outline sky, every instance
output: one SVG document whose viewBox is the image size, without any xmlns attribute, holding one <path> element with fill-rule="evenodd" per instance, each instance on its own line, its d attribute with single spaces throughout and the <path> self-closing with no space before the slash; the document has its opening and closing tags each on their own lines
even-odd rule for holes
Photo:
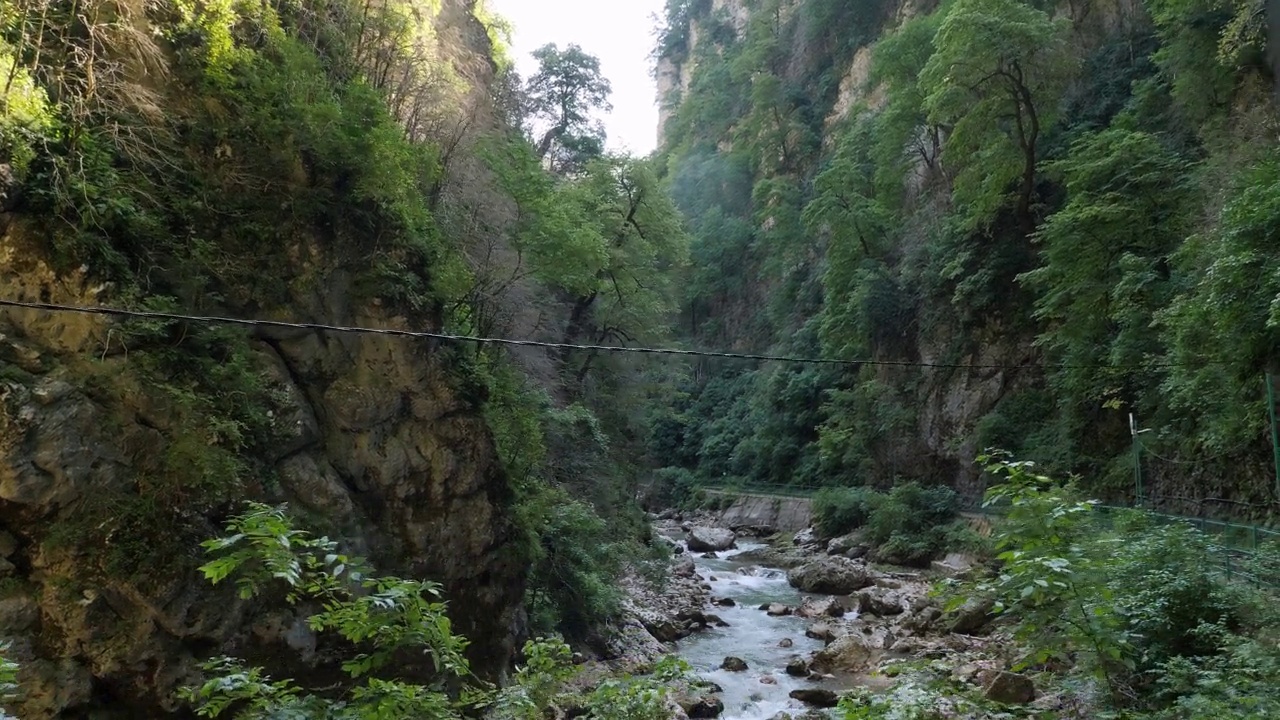
<svg viewBox="0 0 1280 720">
<path fill-rule="evenodd" d="M 662 10 L 663 0 L 487 0 L 486 6 L 509 20 L 514 26 L 512 55 L 522 76 L 527 77 L 536 70 L 536 62 L 529 56 L 532 51 L 548 43 L 557 43 L 561 48 L 575 42 L 586 52 L 600 59 L 602 74 L 611 82 L 613 111 L 604 120 L 608 134 L 608 147 L 612 150 L 626 150 L 639 155 L 647 155 L 656 145 L 658 115 L 655 84 L 651 77 L 649 54 L 653 44 L 654 16 Z"/>
</svg>

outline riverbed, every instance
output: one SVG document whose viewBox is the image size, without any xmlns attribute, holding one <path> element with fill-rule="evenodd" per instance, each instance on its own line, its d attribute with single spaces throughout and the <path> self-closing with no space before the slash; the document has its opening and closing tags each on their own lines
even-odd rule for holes
<svg viewBox="0 0 1280 720">
<path fill-rule="evenodd" d="M 736 604 L 731 607 L 716 607 L 710 610 L 727 622 L 729 627 L 712 628 L 678 641 L 677 653 L 693 666 L 695 673 L 723 688 L 724 713 L 720 716 L 726 720 L 767 720 L 782 711 L 798 715 L 813 709 L 788 697 L 792 690 L 809 687 L 823 687 L 837 691 L 844 689 L 833 680 L 815 681 L 786 675 L 787 662 L 798 657 L 807 659 L 824 645 L 823 641 L 806 637 L 804 630 L 815 621 L 794 616 L 772 617 L 758 607 L 766 603 L 780 603 L 797 608 L 805 596 L 789 585 L 784 571 L 737 560 L 737 555 L 764 546 L 760 543 L 740 542 L 737 549 L 721 552 L 716 559 L 693 556 L 698 574 L 708 580 L 713 598 L 731 598 Z M 727 656 L 739 657 L 747 663 L 748 670 L 736 673 L 720 668 Z M 791 641 L 791 647 L 782 647 L 787 639 Z"/>
</svg>

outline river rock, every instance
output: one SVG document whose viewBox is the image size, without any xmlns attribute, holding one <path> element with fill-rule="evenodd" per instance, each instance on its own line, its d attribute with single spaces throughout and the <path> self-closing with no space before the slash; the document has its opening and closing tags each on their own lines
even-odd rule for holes
<svg viewBox="0 0 1280 720">
<path fill-rule="evenodd" d="M 790 660 L 786 666 L 785 671 L 788 675 L 795 677 L 807 677 L 810 673 L 808 664 L 803 658 L 795 657 Z"/>
<path fill-rule="evenodd" d="M 689 536 L 687 542 L 688 549 L 693 552 L 712 552 L 725 550 L 734 547 L 736 536 L 732 531 L 727 529 L 701 526 L 691 526 L 688 532 Z"/>
<path fill-rule="evenodd" d="M 790 638 L 784 638 L 777 643 L 777 647 L 782 648 L 790 648 L 794 646 L 794 641 Z"/>
<path fill-rule="evenodd" d="M 820 640 L 829 643 L 835 639 L 836 635 L 834 628 L 830 624 L 823 622 L 812 624 L 805 632 L 806 636 L 811 638 Z"/>
<path fill-rule="evenodd" d="M 719 556 L 714 552 L 707 552 L 700 555 L 704 559 L 718 559 Z"/>
<path fill-rule="evenodd" d="M 714 718 L 719 716 L 724 710 L 723 702 L 718 698 L 711 696 L 692 697 L 688 696 L 677 697 L 677 702 L 689 718 L 693 719 L 702 718 Z"/>
<path fill-rule="evenodd" d="M 722 598 L 718 598 L 712 601 L 715 605 L 723 607 L 732 607 L 736 606 L 736 601 L 732 598 L 724 597 Z"/>
<path fill-rule="evenodd" d="M 826 550 L 829 555 L 844 555 L 848 552 L 856 547 L 865 546 L 861 532 L 856 532 L 841 536 L 828 541 Z"/>
<path fill-rule="evenodd" d="M 731 625 L 717 615 L 709 613 L 707 613 L 702 616 L 705 624 L 713 625 L 717 627 L 728 627 Z"/>
<path fill-rule="evenodd" d="M 814 655 L 813 668 L 822 673 L 834 673 L 838 672 L 855 673 L 865 672 L 872 667 L 882 654 L 885 641 L 884 635 L 878 634 L 866 635 L 860 633 L 840 636 Z"/>
<path fill-rule="evenodd" d="M 941 575 L 951 578 L 969 578 L 973 573 L 973 563 L 968 556 L 957 553 L 950 553 L 941 560 L 936 560 L 931 563 L 930 568 Z"/>
<path fill-rule="evenodd" d="M 811 527 L 796 533 L 793 537 L 793 544 L 801 546 L 817 544 L 819 542 L 816 531 Z"/>
<path fill-rule="evenodd" d="M 919 634 L 927 633 L 933 626 L 938 619 L 942 617 L 942 611 L 936 607 L 932 606 L 927 606 L 922 609 L 907 616 L 899 623 L 902 628 L 910 633 Z"/>
<path fill-rule="evenodd" d="M 767 608 L 766 611 L 769 616 L 778 617 L 787 616 L 791 615 L 793 611 L 792 608 L 781 603 L 770 603 Z"/>
<path fill-rule="evenodd" d="M 843 605 L 837 598 L 831 597 L 816 598 L 812 597 L 806 597 L 795 611 L 796 616 L 811 619 L 826 617 L 841 617 L 846 613 Z"/>
<path fill-rule="evenodd" d="M 860 615 L 873 615 L 881 617 L 890 617 L 900 615 L 904 612 L 902 600 L 895 594 L 880 592 L 871 591 L 858 593 L 858 610 Z"/>
<path fill-rule="evenodd" d="M 772 675 L 764 675 L 760 677 L 760 683 L 768 685 L 777 685 L 777 679 Z"/>
<path fill-rule="evenodd" d="M 1011 705 L 1019 705 L 1032 702 L 1035 698 L 1036 694 L 1033 682 L 1025 676 L 1007 671 L 1000 671 L 991 681 L 985 690 L 985 695 L 988 699 L 999 703 Z"/>
<path fill-rule="evenodd" d="M 733 672 L 742 672 L 749 669 L 747 663 L 739 657 L 728 656 L 722 661 L 721 669 Z"/>
<path fill-rule="evenodd" d="M 9 558 L 16 552 L 18 545 L 17 539 L 10 533 L 6 531 L 0 531 L 0 557 Z"/>
<path fill-rule="evenodd" d="M 805 592 L 834 595 L 850 595 L 862 589 L 873 585 L 875 580 L 872 572 L 864 563 L 837 556 L 825 556 L 788 571 L 788 582 L 793 586 Z"/>
<path fill-rule="evenodd" d="M 672 574 L 678 577 L 691 578 L 695 576 L 696 572 L 696 567 L 692 559 L 685 558 L 675 564 L 672 568 Z"/>
<path fill-rule="evenodd" d="M 833 691 L 827 689 L 817 688 L 804 688 L 791 691 L 789 697 L 807 704 L 822 708 L 832 708 L 837 706 L 839 701 L 838 695 Z"/>
<path fill-rule="evenodd" d="M 769 525 L 731 525 L 730 528 L 740 536 L 764 538 L 777 534 L 777 529 Z"/>
</svg>

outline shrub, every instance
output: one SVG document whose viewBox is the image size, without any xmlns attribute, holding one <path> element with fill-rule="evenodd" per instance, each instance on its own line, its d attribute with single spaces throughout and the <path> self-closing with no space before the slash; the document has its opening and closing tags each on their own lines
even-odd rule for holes
<svg viewBox="0 0 1280 720">
<path fill-rule="evenodd" d="M 696 500 L 698 483 L 693 474 L 686 469 L 677 467 L 664 467 L 654 472 L 651 482 L 641 498 L 642 505 L 647 509 L 652 510 L 671 508 L 684 508 L 689 506 Z"/>
<path fill-rule="evenodd" d="M 835 537 L 846 534 L 866 524 L 874 508 L 878 506 L 884 498 L 882 494 L 865 487 L 822 488 L 814 497 L 812 508 L 815 527 L 823 537 Z"/>
<path fill-rule="evenodd" d="M 519 508 L 524 526 L 532 531 L 534 540 L 526 601 L 532 625 L 537 632 L 560 633 L 574 639 L 583 639 L 595 627 L 615 617 L 619 611 L 622 597 L 617 581 L 628 559 L 636 556 L 638 545 L 618 533 L 587 504 L 570 498 L 562 489 L 544 488 L 524 500 Z"/>
<path fill-rule="evenodd" d="M 866 521 L 867 539 L 878 548 L 876 554 L 878 560 L 889 563 L 916 566 L 927 565 L 930 560 L 948 549 L 952 534 L 951 529 L 959 509 L 958 496 L 950 488 L 939 486 L 926 487 L 914 482 L 897 486 L 879 502 L 875 503 Z"/>
<path fill-rule="evenodd" d="M 925 565 L 940 553 L 953 549 L 977 549 L 982 544 L 963 524 L 955 522 L 959 509 L 958 495 L 949 488 L 941 486 L 924 486 L 914 482 L 897 486 L 886 494 L 862 487 L 822 489 L 814 498 L 813 511 L 815 528 L 825 537 L 839 536 L 860 528 L 865 529 L 865 539 L 876 548 L 875 557 L 881 562 L 914 566 Z"/>
</svg>

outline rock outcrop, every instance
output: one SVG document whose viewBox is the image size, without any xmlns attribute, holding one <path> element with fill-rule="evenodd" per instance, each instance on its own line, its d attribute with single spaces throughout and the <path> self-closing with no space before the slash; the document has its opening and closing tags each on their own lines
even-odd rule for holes
<svg viewBox="0 0 1280 720">
<path fill-rule="evenodd" d="M 839 556 L 828 556 L 817 558 L 788 572 L 788 580 L 791 585 L 805 592 L 834 595 L 849 595 L 874 584 L 875 580 L 874 573 L 863 563 Z"/>
<path fill-rule="evenodd" d="M 15 580 L 6 601 L 24 609 L 8 613 L 6 633 L 16 641 L 10 658 L 23 665 L 24 717 L 49 717 L 91 701 L 88 688 L 148 717 L 173 708 L 175 688 L 195 678 L 196 665 L 210 654 L 266 652 L 298 657 L 299 671 L 318 660 L 314 638 L 298 618 L 268 602 L 240 602 L 230 588 L 212 589 L 195 570 L 199 542 L 220 532 L 221 518 L 231 506 L 168 510 L 144 504 L 136 489 L 163 470 L 160 461 L 179 449 L 173 424 L 179 421 L 166 396 L 140 384 L 110 322 L 93 319 L 54 320 L 34 313 L 10 312 L 0 316 L 0 358 L 20 360 L 16 370 L 0 373 L 0 524 L 13 540 L 7 561 Z M 485 674 L 503 672 L 511 656 L 525 579 L 507 507 L 511 493 L 480 411 L 442 368 L 442 356 L 417 343 L 300 332 L 259 334 L 251 344 L 269 386 L 276 437 L 271 456 L 259 459 L 279 482 L 245 488 L 245 494 L 269 503 L 287 502 L 315 521 L 311 529 L 342 537 L 348 551 L 367 555 L 381 571 L 441 582 L 457 631 L 469 637 L 474 668 Z M 90 290 L 82 279 L 58 277 L 31 253 L 18 251 L 22 238 L 12 233 L 0 239 L 0 295 L 81 302 Z M 403 321 L 346 307 L 341 276 L 323 284 L 327 291 L 296 296 L 294 307 L 355 324 L 390 326 Z"/>
</svg>

